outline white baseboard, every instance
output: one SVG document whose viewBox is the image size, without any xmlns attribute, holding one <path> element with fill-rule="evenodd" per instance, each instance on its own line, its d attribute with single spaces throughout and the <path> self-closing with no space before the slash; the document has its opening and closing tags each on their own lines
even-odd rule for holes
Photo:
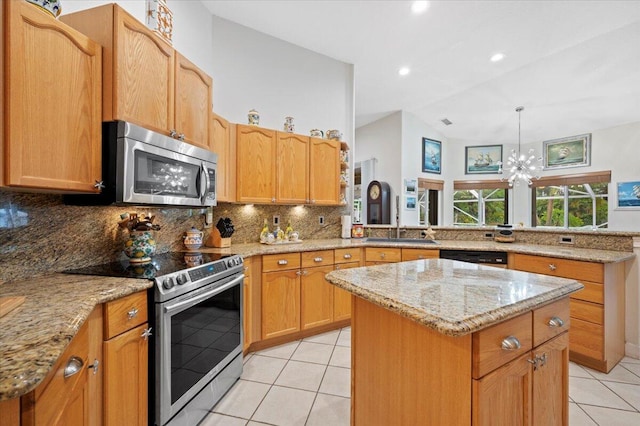
<svg viewBox="0 0 640 426">
<path fill-rule="evenodd" d="M 628 357 L 636 359 L 640 359 L 640 345 L 633 344 L 627 342 L 625 345 L 625 355 Z"/>
</svg>

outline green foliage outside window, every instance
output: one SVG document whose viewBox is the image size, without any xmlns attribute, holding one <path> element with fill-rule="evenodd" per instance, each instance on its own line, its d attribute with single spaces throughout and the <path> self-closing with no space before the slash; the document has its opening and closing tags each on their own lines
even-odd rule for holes
<svg viewBox="0 0 640 426">
<path fill-rule="evenodd" d="M 541 187 L 535 188 L 536 222 L 537 226 L 561 227 L 576 228 L 580 227 L 597 228 L 606 228 L 608 224 L 608 183 L 595 183 L 593 184 Z M 565 204 L 567 212 L 565 224 Z"/>
<path fill-rule="evenodd" d="M 508 219 L 507 211 L 508 207 L 507 190 L 503 189 L 484 189 L 480 190 L 458 190 L 454 191 L 454 224 L 459 225 L 491 225 L 504 224 Z"/>
</svg>

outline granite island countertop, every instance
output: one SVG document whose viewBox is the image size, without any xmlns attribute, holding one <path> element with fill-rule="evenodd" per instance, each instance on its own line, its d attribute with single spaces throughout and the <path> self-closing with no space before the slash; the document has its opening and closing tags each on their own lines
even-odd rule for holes
<svg viewBox="0 0 640 426">
<path fill-rule="evenodd" d="M 582 284 L 574 280 L 503 269 L 443 259 L 429 259 L 332 271 L 325 276 L 329 282 L 366 300 L 449 336 L 460 336 L 474 332 L 511 318 L 568 295 L 583 288 Z"/>
<path fill-rule="evenodd" d="M 0 319 L 0 401 L 19 397 L 33 390 L 44 379 L 92 311 L 96 305 L 120 298 L 152 286 L 152 281 L 143 279 L 117 278 L 65 274 L 59 273 L 36 278 L 18 283 L 7 283 L 0 285 L 0 296 L 25 296 L 25 302 L 17 308 Z"/>
</svg>

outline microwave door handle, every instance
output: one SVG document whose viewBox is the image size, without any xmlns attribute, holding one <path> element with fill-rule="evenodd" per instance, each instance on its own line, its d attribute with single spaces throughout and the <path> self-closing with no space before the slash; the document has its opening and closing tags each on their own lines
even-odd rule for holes
<svg viewBox="0 0 640 426">
<path fill-rule="evenodd" d="M 206 197 L 210 189 L 210 183 L 208 171 L 204 163 L 202 163 L 201 168 L 201 174 L 202 182 L 204 183 L 201 187 L 201 189 L 203 189 L 200 194 L 201 203 L 204 205 L 206 201 Z"/>
<path fill-rule="evenodd" d="M 245 276 L 244 274 L 241 274 L 235 278 L 231 281 L 222 286 L 214 288 L 210 291 L 200 294 L 194 297 L 165 307 L 164 310 L 165 313 L 170 314 L 175 311 L 180 309 L 187 305 L 190 307 L 199 303 L 236 285 L 244 280 Z"/>
</svg>

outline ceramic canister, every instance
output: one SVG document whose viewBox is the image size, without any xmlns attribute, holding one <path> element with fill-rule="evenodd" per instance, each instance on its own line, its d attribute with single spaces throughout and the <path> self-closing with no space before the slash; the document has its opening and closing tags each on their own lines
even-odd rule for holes
<svg viewBox="0 0 640 426">
<path fill-rule="evenodd" d="M 186 231 L 184 237 L 183 236 L 184 241 L 183 241 L 186 248 L 191 249 L 197 249 L 201 247 L 203 243 L 204 232 L 199 230 L 194 227 L 193 226 L 190 230 Z"/>
<path fill-rule="evenodd" d="M 253 125 L 259 125 L 260 116 L 259 115 L 258 111 L 257 111 L 253 109 L 249 111 L 248 116 L 248 124 Z"/>
<path fill-rule="evenodd" d="M 130 258 L 130 263 L 143 263 L 150 262 L 152 257 L 156 251 L 156 242 L 151 231 L 131 231 L 128 239 L 125 243 L 124 252 L 126 256 Z"/>
<path fill-rule="evenodd" d="M 61 11 L 61 0 L 27 0 L 27 1 L 40 7 L 52 15 L 56 18 L 60 15 Z"/>
</svg>

